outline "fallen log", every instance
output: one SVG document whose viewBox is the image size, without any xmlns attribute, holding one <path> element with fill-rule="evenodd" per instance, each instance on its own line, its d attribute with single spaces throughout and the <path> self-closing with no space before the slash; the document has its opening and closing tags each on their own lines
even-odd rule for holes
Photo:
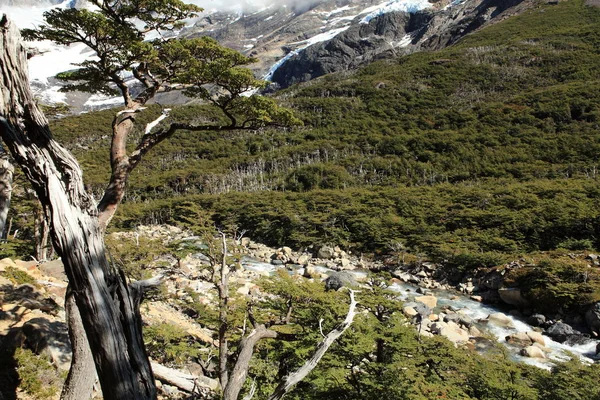
<svg viewBox="0 0 600 400">
<path fill-rule="evenodd" d="M 151 362 L 151 366 L 154 373 L 155 378 L 163 382 L 173 385 L 180 389 L 190 393 L 195 393 L 202 389 L 207 389 L 211 391 L 215 391 L 219 389 L 220 386 L 218 380 L 209 378 L 204 376 L 198 376 L 186 373 L 172 368 L 166 367 L 155 362 Z"/>
</svg>

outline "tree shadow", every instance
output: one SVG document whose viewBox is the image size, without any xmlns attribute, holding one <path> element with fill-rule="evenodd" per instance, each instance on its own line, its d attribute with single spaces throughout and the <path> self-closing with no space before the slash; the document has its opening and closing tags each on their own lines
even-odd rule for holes
<svg viewBox="0 0 600 400">
<path fill-rule="evenodd" d="M 11 328 L 4 335 L 0 335 L 0 400 L 17 400 L 16 390 L 19 383 L 19 375 L 17 371 L 17 363 L 15 359 L 15 350 L 19 347 L 22 340 L 22 333 L 20 328 Z M 4 321 L 8 319 L 12 319 L 7 312 L 0 311 L 0 321 Z"/>
<path fill-rule="evenodd" d="M 25 317 L 31 310 L 38 309 L 44 312 L 53 314 L 57 312 L 59 307 L 52 299 L 43 297 L 32 285 L 0 285 L 0 299 L 4 305 L 0 312 L 0 369 L 0 400 L 17 400 L 17 391 L 20 381 L 15 353 L 18 348 L 28 348 L 37 354 L 42 353 L 51 354 L 52 362 L 57 365 L 70 363 L 71 346 L 69 341 L 67 325 L 61 321 L 55 321 L 45 317 L 41 314 L 22 323 Z"/>
</svg>

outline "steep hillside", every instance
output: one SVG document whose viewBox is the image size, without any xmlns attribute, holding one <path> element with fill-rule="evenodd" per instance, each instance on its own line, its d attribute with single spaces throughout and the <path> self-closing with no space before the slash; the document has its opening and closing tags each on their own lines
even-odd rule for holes
<svg viewBox="0 0 600 400">
<path fill-rule="evenodd" d="M 174 223 L 211 218 L 218 224 L 236 224 L 253 238 L 273 245 L 307 246 L 328 241 L 358 251 L 386 253 L 393 242 L 401 242 L 415 257 L 428 256 L 465 269 L 496 265 L 521 254 L 562 249 L 591 251 L 600 248 L 598 168 L 600 105 L 599 9 L 575 0 L 554 5 L 540 4 L 521 15 L 490 26 L 441 51 L 414 54 L 372 64 L 356 72 L 333 74 L 282 92 L 279 99 L 294 107 L 306 126 L 289 132 L 271 130 L 238 134 L 181 133 L 155 150 L 133 175 L 126 200 L 116 220 L 118 226 L 129 227 L 141 223 L 169 222 Z M 99 194 L 106 181 L 111 111 L 54 121 L 53 129 L 80 158 L 90 190 Z M 175 108 L 172 116 L 188 120 L 213 119 L 211 110 L 196 106 Z M 140 122 L 152 120 L 159 111 L 157 107 L 140 116 Z"/>
</svg>

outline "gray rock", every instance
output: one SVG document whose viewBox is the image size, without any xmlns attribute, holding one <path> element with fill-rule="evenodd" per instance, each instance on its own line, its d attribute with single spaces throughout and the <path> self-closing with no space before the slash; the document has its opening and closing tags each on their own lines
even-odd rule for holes
<svg viewBox="0 0 600 400">
<path fill-rule="evenodd" d="M 344 32 L 327 41 L 312 45 L 294 55 L 274 72 L 271 80 L 283 88 L 330 73 L 355 69 L 376 60 L 394 57 L 416 51 L 441 49 L 455 42 L 465 35 L 488 23 L 507 9 L 521 3 L 521 0 L 479 0 L 460 3 L 447 10 L 425 10 L 414 13 L 398 12 L 386 13 L 372 19 L 367 23 L 354 23 Z M 398 45 L 408 34 L 412 35 L 410 43 L 402 46 Z M 432 64 L 442 65 L 453 60 L 435 60 Z M 379 84 L 381 91 L 386 89 Z"/>
<path fill-rule="evenodd" d="M 349 287 L 356 286 L 357 284 L 352 275 L 346 272 L 342 271 L 336 271 L 329 275 L 329 277 L 325 280 L 325 284 L 326 290 L 337 290 L 343 287 Z"/>
<path fill-rule="evenodd" d="M 427 317 L 432 314 L 432 309 L 425 304 L 421 302 L 408 302 L 403 305 L 406 307 L 412 307 L 422 319 L 428 318 Z"/>
<path fill-rule="evenodd" d="M 333 258 L 335 253 L 333 248 L 332 247 L 327 245 L 322 245 L 319 249 L 316 254 L 317 258 L 325 259 L 327 260 Z"/>
<path fill-rule="evenodd" d="M 497 290 L 500 297 L 505 303 L 516 306 L 528 306 L 529 302 L 524 298 L 520 289 L 516 288 L 501 288 Z"/>
<path fill-rule="evenodd" d="M 546 334 L 554 340 L 558 342 L 563 343 L 567 341 L 571 336 L 578 334 L 572 327 L 562 322 L 557 322 L 551 326 L 546 330 Z"/>
<path fill-rule="evenodd" d="M 450 313 L 452 314 L 445 314 L 444 317 L 444 322 L 449 322 L 451 321 L 457 323 L 460 321 L 460 315 L 459 315 L 455 313 Z"/>
<path fill-rule="evenodd" d="M 36 354 L 47 354 L 55 365 L 61 370 L 68 371 L 70 367 L 71 355 L 71 347 L 68 335 L 68 329 L 65 323 L 58 321 L 51 321 L 46 318 L 34 318 L 24 324 L 22 330 L 28 345 Z"/>
<path fill-rule="evenodd" d="M 527 320 L 527 321 L 530 325 L 538 327 L 543 326 L 546 322 L 546 318 L 544 315 L 540 314 L 532 314 Z"/>
<path fill-rule="evenodd" d="M 591 307 L 585 314 L 585 319 L 587 326 L 591 329 L 595 331 L 600 331 L 600 302 L 595 302 Z"/>
</svg>

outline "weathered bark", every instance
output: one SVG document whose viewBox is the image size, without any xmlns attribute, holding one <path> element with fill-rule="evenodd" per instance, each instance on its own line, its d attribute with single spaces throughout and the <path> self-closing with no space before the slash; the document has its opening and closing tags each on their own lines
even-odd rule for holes
<svg viewBox="0 0 600 400">
<path fill-rule="evenodd" d="M 199 391 L 199 389 L 206 389 L 213 392 L 217 391 L 219 387 L 219 381 L 203 376 L 197 376 L 184 373 L 175 369 L 169 368 L 157 363 L 153 362 L 151 364 L 154 373 L 157 379 L 175 386 L 189 393 L 195 393 Z"/>
<path fill-rule="evenodd" d="M 350 290 L 350 297 L 351 301 L 349 309 L 345 319 L 341 325 L 327 334 L 318 346 L 312 357 L 306 361 L 304 365 L 296 371 L 283 378 L 269 398 L 269 400 L 277 400 L 283 398 L 284 395 L 287 394 L 292 387 L 304 379 L 317 365 L 332 344 L 349 328 L 353 321 L 355 316 L 355 310 L 357 303 L 354 296 L 354 291 Z"/>
<path fill-rule="evenodd" d="M 5 230 L 8 212 L 10 207 L 10 203 L 12 191 L 12 185 L 14 168 L 8 158 L 8 154 L 2 149 L 0 152 L 0 239 L 4 238 L 4 234 Z"/>
<path fill-rule="evenodd" d="M 42 209 L 36 207 L 35 212 L 35 258 L 40 262 L 48 260 L 49 252 L 49 229 L 47 221 L 45 217 Z"/>
<path fill-rule="evenodd" d="M 143 344 L 140 321 L 123 275 L 111 268 L 106 257 L 102 230 L 99 225 L 96 208 L 92 198 L 85 192 L 80 168 L 73 156 L 53 139 L 46 119 L 35 103 L 28 82 L 25 50 L 22 46 L 18 30 L 3 17 L 0 22 L 0 134 L 13 157 L 23 170 L 41 202 L 49 222 L 51 236 L 56 251 L 62 258 L 66 273 L 73 290 L 93 356 L 104 397 L 108 399 L 156 399 L 156 390 L 151 369 Z"/>
<path fill-rule="evenodd" d="M 65 302 L 66 314 L 72 350 L 72 363 L 61 394 L 61 400 L 86 400 L 90 398 L 92 393 L 94 384 L 97 379 L 96 371 L 92 355 L 79 311 L 76 305 L 75 298 L 71 290 L 68 288 Z"/>
<path fill-rule="evenodd" d="M 257 325 L 250 334 L 242 339 L 239 346 L 240 348 L 237 360 L 229 378 L 228 384 L 224 389 L 223 400 L 237 400 L 247 376 L 250 362 L 256 345 L 261 339 L 268 338 L 277 338 L 278 334 L 277 332 L 266 328 L 264 325 Z"/>
</svg>

